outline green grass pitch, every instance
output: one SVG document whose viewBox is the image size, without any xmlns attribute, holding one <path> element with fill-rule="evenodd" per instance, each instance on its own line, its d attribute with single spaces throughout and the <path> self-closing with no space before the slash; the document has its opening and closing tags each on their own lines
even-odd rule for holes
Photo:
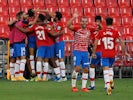
<svg viewBox="0 0 133 100">
<path fill-rule="evenodd" d="M 103 89 L 104 87 L 103 79 L 96 79 L 96 90 L 91 91 L 88 93 L 84 93 L 80 91 L 76 93 L 71 92 L 71 81 L 63 82 L 59 83 L 51 81 L 45 82 L 12 82 L 2 79 L 0 79 L 0 100 L 133 100 L 133 79 L 115 79 L 115 88 L 112 92 L 112 94 L 111 96 L 107 96 L 105 90 Z M 77 86 L 80 90 L 81 86 L 81 81 L 78 81 Z M 89 85 L 89 80 L 88 83 Z"/>
</svg>

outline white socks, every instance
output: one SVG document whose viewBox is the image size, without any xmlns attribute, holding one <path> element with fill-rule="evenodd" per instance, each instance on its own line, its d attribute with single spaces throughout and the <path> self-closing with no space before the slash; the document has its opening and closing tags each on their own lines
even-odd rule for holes
<svg viewBox="0 0 133 100">
<path fill-rule="evenodd" d="M 30 64 L 32 71 L 33 74 L 35 71 L 35 65 L 34 56 L 32 55 L 30 55 Z"/>
<path fill-rule="evenodd" d="M 85 89 L 87 84 L 88 78 L 88 73 L 82 73 L 82 90 L 84 87 Z"/>
<path fill-rule="evenodd" d="M 94 87 L 95 85 L 95 68 L 90 68 L 90 75 L 91 87 Z"/>
<path fill-rule="evenodd" d="M 72 87 L 76 87 L 76 82 L 78 74 L 79 73 L 74 70 L 72 74 Z"/>
<path fill-rule="evenodd" d="M 20 60 L 16 60 L 14 72 L 15 72 L 15 77 L 19 77 L 20 64 Z"/>
<path fill-rule="evenodd" d="M 41 61 L 37 61 L 36 65 L 37 77 L 40 78 L 41 78 L 41 73 L 42 75 L 41 71 L 42 73 L 42 65 Z"/>
<path fill-rule="evenodd" d="M 27 59 L 22 59 L 20 63 L 20 76 L 23 76 L 25 68 L 26 60 Z"/>
<path fill-rule="evenodd" d="M 110 83 L 109 74 L 109 70 L 103 70 L 104 78 L 105 84 L 108 89 L 110 87 Z"/>
<path fill-rule="evenodd" d="M 45 78 L 47 78 L 47 74 L 48 72 L 49 66 L 48 62 L 43 62 L 43 78 L 47 79 Z"/>
<path fill-rule="evenodd" d="M 60 72 L 60 68 L 58 67 L 53 69 L 55 70 L 54 71 L 58 79 L 59 78 L 61 77 Z"/>
<path fill-rule="evenodd" d="M 14 68 L 15 64 L 15 63 L 10 62 L 10 70 L 11 78 L 14 77 L 15 73 L 14 72 L 15 66 Z"/>
<path fill-rule="evenodd" d="M 109 68 L 109 76 L 110 80 L 114 81 L 113 80 L 114 74 L 113 68 Z"/>
<path fill-rule="evenodd" d="M 59 63 L 60 67 L 61 75 L 62 77 L 66 77 L 66 70 L 64 61 Z"/>
</svg>

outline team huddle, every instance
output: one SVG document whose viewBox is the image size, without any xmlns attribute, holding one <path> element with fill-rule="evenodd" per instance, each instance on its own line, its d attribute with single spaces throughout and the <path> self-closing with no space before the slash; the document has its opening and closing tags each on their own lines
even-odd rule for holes
<svg viewBox="0 0 133 100">
<path fill-rule="evenodd" d="M 10 72 L 12 81 L 28 81 L 23 76 L 27 59 L 27 54 L 26 47 L 28 47 L 29 57 L 31 69 L 31 76 L 37 75 L 35 81 L 48 81 L 47 75 L 49 68 L 49 63 L 53 69 L 56 76 L 55 80 L 58 82 L 67 81 L 65 64 L 64 61 L 64 52 L 65 42 L 63 41 L 63 37 L 65 26 L 61 21 L 62 15 L 61 13 L 57 11 L 54 13 L 52 13 L 47 10 L 29 9 L 27 13 L 21 11 L 16 14 L 16 19 L 8 23 L 10 30 Z M 66 26 L 70 30 L 74 32 L 73 53 L 73 57 L 74 69 L 72 73 L 72 92 L 77 92 L 79 91 L 76 86 L 76 82 L 78 74 L 81 68 L 83 69 L 82 78 L 82 86 L 81 90 L 84 92 L 89 92 L 89 90 L 95 89 L 95 66 L 99 64 L 103 67 L 103 71 L 105 86 L 105 88 L 107 95 L 111 95 L 111 91 L 114 87 L 113 74 L 113 70 L 112 66 L 115 60 L 116 51 L 115 50 L 116 40 L 119 40 L 121 44 L 123 50 L 125 50 L 125 55 L 129 56 L 125 49 L 125 46 L 121 37 L 120 33 L 116 30 L 113 29 L 113 19 L 110 17 L 106 18 L 106 26 L 102 25 L 102 20 L 101 16 L 95 16 L 95 25 L 91 26 L 88 25 L 88 18 L 84 16 L 80 18 L 80 25 L 74 25 L 73 22 L 78 16 L 78 12 L 75 12 L 72 18 L 68 21 Z M 87 88 L 88 77 L 90 77 L 91 85 Z M 88 52 L 88 46 L 93 45 L 93 49 Z M 34 56 L 36 53 L 36 57 Z"/>
</svg>

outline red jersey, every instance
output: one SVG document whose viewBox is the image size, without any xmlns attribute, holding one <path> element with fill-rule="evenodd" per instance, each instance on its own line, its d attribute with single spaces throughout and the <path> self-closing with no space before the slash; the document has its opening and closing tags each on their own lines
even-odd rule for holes
<svg viewBox="0 0 133 100">
<path fill-rule="evenodd" d="M 74 33 L 75 31 L 74 36 L 74 43 L 73 44 L 74 50 L 83 51 L 88 51 L 89 39 L 91 33 L 89 29 L 84 29 L 86 30 L 81 29 L 81 27 L 76 26 L 78 27 L 74 26 Z"/>
<path fill-rule="evenodd" d="M 97 36 L 96 37 L 96 38 L 101 40 L 102 55 L 103 58 L 111 58 L 115 57 L 116 53 L 115 49 L 116 50 L 115 48 L 116 42 L 117 39 L 121 36 L 119 32 L 111 28 L 105 28 L 107 29 L 100 30 Z"/>
<path fill-rule="evenodd" d="M 26 19 L 28 20 L 26 21 L 30 22 L 34 21 L 35 18 L 34 17 L 30 17 Z M 27 34 L 29 36 L 36 36 L 35 32 L 34 31 Z"/>
<path fill-rule="evenodd" d="M 49 42 L 51 45 L 55 44 L 55 37 L 50 35 L 49 33 Z M 46 24 L 53 26 L 53 22 L 49 22 Z"/>
<path fill-rule="evenodd" d="M 65 25 L 60 21 L 56 22 L 53 22 L 53 26 L 57 33 L 61 32 L 63 29 L 64 31 Z M 63 34 L 60 35 L 55 37 L 55 41 L 58 42 L 64 41 L 63 40 Z"/>
<path fill-rule="evenodd" d="M 37 47 L 44 46 L 50 46 L 51 45 L 49 41 L 49 35 L 48 37 L 49 34 L 48 33 L 49 31 L 44 24 L 43 26 L 39 25 L 36 24 L 34 25 L 30 28 L 29 29 L 30 31 L 34 31 L 36 34 L 37 39 L 36 37 L 37 41 L 36 39 L 37 45 Z"/>
</svg>

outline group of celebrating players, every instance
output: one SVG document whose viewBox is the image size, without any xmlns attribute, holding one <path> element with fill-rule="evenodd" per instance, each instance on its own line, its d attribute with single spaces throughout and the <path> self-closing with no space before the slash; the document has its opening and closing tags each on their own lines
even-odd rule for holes
<svg viewBox="0 0 133 100">
<path fill-rule="evenodd" d="M 34 81 L 47 81 L 47 75 L 49 68 L 49 63 L 54 71 L 56 76 L 55 80 L 59 82 L 63 81 L 67 81 L 66 72 L 65 74 L 64 52 L 65 42 L 63 41 L 63 37 L 65 25 L 61 22 L 62 15 L 58 10 L 53 14 L 47 10 L 29 9 L 27 13 L 21 11 L 16 14 L 16 19 L 12 21 L 9 21 L 8 26 L 9 24 L 10 30 L 10 72 L 12 81 L 28 81 L 23 76 L 25 68 L 27 52 L 26 51 L 26 46 L 28 47 L 30 64 L 31 68 L 31 75 L 38 74 Z M 73 56 L 74 70 L 72 73 L 72 92 L 77 92 L 79 91 L 76 86 L 76 82 L 78 74 L 81 68 L 83 69 L 82 78 L 82 86 L 81 90 L 84 92 L 89 92 L 89 90 L 95 89 L 95 66 L 100 63 L 103 68 L 103 72 L 105 84 L 105 88 L 108 95 L 110 95 L 111 91 L 114 87 L 113 74 L 113 70 L 112 66 L 115 60 L 115 56 L 116 54 L 115 50 L 116 40 L 118 39 L 120 42 L 122 47 L 125 51 L 125 55 L 129 56 L 125 49 L 125 46 L 119 32 L 113 29 L 113 20 L 110 16 L 106 18 L 106 28 L 103 28 L 101 16 L 95 16 L 95 26 L 88 26 L 88 18 L 84 16 L 80 18 L 80 25 L 74 25 L 73 22 L 78 16 L 78 12 L 74 12 L 73 16 L 67 23 L 67 28 L 74 32 L 73 52 Z M 88 53 L 88 45 L 93 44 L 92 54 Z M 91 84 L 88 88 L 86 87 L 88 78 L 89 75 Z M 36 57 L 34 56 L 36 48 L 37 49 L 36 53 Z M 35 59 L 36 61 L 36 68 L 35 65 Z"/>
</svg>

